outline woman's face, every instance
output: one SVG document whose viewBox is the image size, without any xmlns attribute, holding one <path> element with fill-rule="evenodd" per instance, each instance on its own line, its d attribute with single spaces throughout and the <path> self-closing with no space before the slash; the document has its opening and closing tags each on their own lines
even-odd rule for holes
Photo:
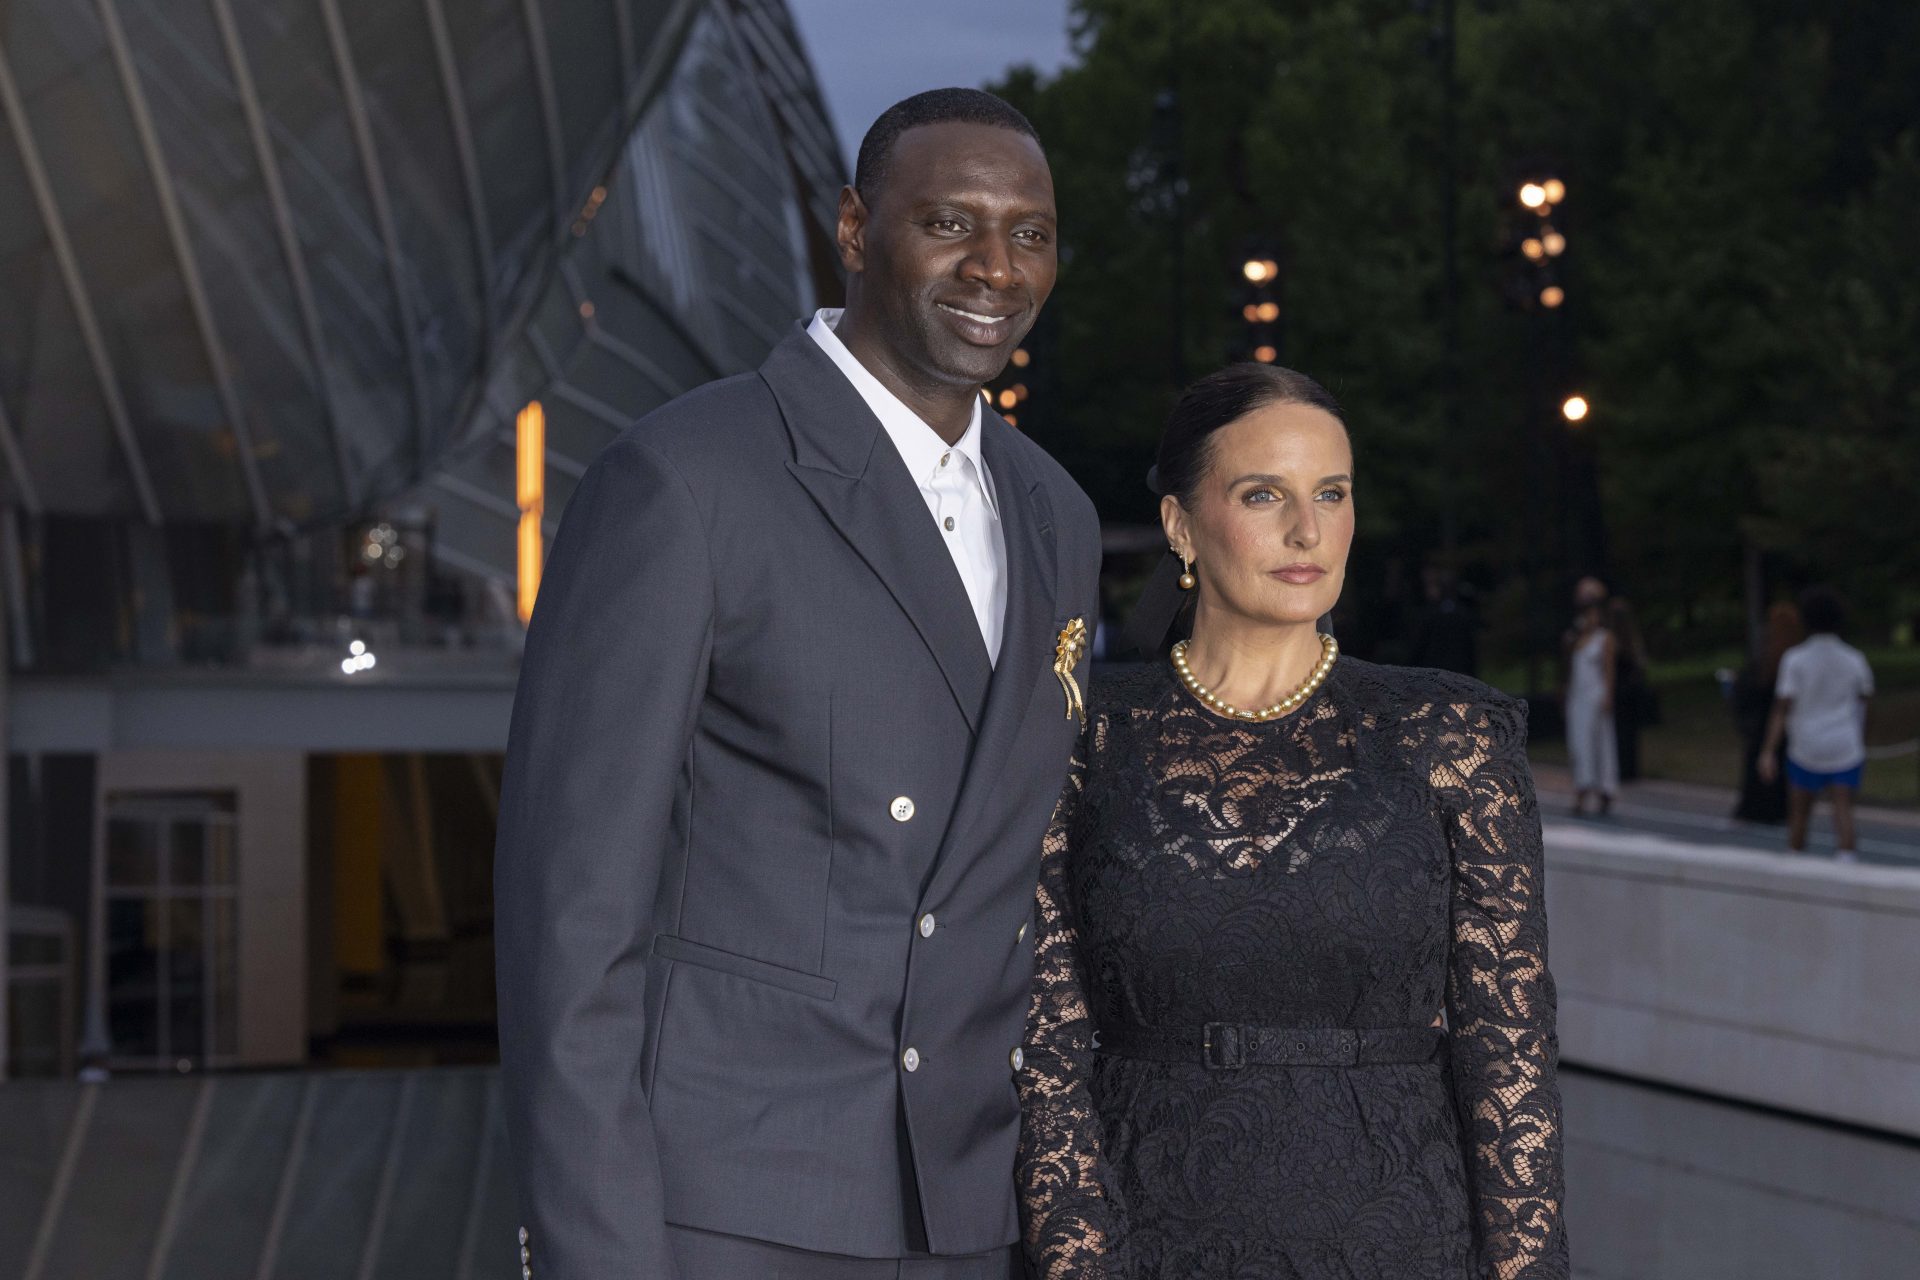
<svg viewBox="0 0 1920 1280">
<path fill-rule="evenodd" d="M 1190 557 L 1202 606 L 1261 625 L 1311 623 L 1330 610 L 1340 595 L 1354 527 L 1351 446 L 1341 421 L 1318 407 L 1300 404 L 1274 404 L 1253 412 L 1212 433 L 1210 464 L 1189 510 L 1171 495 L 1161 501 L 1163 524 L 1173 549 Z"/>
</svg>

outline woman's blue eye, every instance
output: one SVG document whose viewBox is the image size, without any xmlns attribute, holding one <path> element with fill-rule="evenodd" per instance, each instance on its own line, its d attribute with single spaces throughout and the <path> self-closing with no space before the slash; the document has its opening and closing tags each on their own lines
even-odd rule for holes
<svg viewBox="0 0 1920 1280">
<path fill-rule="evenodd" d="M 1335 503 L 1344 501 L 1347 495 L 1343 490 L 1335 489 L 1331 489 L 1322 492 L 1318 496 L 1320 499 L 1329 500 Z"/>
<path fill-rule="evenodd" d="M 1258 502 L 1262 505 L 1268 504 L 1265 500 L 1278 501 L 1278 495 L 1269 489 L 1257 489 L 1246 495 L 1245 501 L 1251 504 Z"/>
</svg>

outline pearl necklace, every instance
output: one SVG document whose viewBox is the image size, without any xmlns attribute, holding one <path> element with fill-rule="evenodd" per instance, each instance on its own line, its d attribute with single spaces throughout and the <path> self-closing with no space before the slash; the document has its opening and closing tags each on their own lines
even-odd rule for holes
<svg viewBox="0 0 1920 1280">
<path fill-rule="evenodd" d="M 1197 680 L 1190 668 L 1186 655 L 1188 641 L 1182 640 L 1174 645 L 1171 652 L 1172 661 L 1183 682 L 1192 694 L 1214 711 L 1232 718 L 1255 722 L 1269 721 L 1293 711 L 1305 702 L 1324 682 L 1338 655 L 1338 646 L 1332 634 L 1321 634 L 1322 654 L 1306 681 L 1279 702 L 1259 710 L 1244 710 L 1226 702 Z"/>
</svg>

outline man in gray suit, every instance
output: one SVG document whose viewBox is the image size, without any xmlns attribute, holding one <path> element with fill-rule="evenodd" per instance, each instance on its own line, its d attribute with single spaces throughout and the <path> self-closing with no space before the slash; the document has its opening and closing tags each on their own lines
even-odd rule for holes
<svg viewBox="0 0 1920 1280">
<path fill-rule="evenodd" d="M 1084 627 L 1095 620 L 1099 547 L 1094 509 L 1066 473 L 981 401 L 1046 300 L 1056 274 L 1053 184 L 1031 124 L 996 97 L 945 89 L 891 107 L 868 134 L 837 222 L 849 304 L 794 330 L 757 372 L 699 388 L 632 426 L 590 466 L 567 508 L 529 633 L 507 760 L 495 864 L 502 1071 L 519 1188 L 526 1273 L 564 1280 L 1005 1279 L 1019 1230 L 1012 1182 L 1039 845 L 1064 777 L 1086 678 Z"/>
</svg>

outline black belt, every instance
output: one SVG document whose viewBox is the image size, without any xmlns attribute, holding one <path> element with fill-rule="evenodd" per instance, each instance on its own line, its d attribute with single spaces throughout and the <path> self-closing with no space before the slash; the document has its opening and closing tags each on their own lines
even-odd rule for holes
<svg viewBox="0 0 1920 1280">
<path fill-rule="evenodd" d="M 1297 1028 L 1213 1022 L 1202 1026 L 1172 1030 L 1116 1027 L 1100 1029 L 1097 1047 L 1102 1054 L 1164 1062 L 1197 1062 L 1216 1069 L 1233 1070 L 1249 1065 L 1338 1067 L 1390 1063 L 1419 1063 L 1433 1058 L 1444 1039 L 1444 1029 L 1433 1027 L 1364 1028 Z"/>
</svg>

